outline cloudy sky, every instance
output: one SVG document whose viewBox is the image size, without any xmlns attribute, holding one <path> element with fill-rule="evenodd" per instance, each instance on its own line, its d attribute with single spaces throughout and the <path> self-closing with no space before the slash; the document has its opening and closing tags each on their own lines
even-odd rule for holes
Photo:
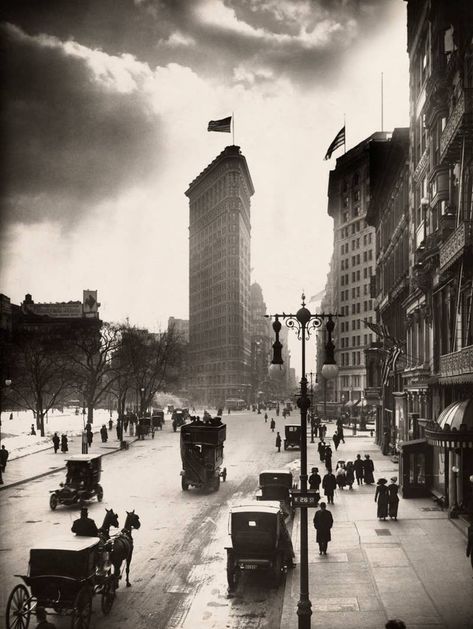
<svg viewBox="0 0 473 629">
<path fill-rule="evenodd" d="M 260 283 L 270 311 L 296 310 L 302 288 L 310 296 L 324 287 L 332 246 L 332 220 L 326 215 L 328 174 L 336 160 L 322 161 L 327 148 L 347 117 L 347 149 L 380 128 L 380 75 L 384 72 L 384 130 L 408 124 L 408 85 L 405 18 L 406 4 L 403 0 L 103 0 L 9 0 L 1 5 L 1 33 L 5 69 L 1 111 L 2 167 L 0 290 L 18 304 L 29 291 L 36 301 L 65 301 L 81 298 L 83 288 L 98 289 L 103 319 L 129 321 L 155 329 L 166 325 L 168 316 L 188 317 L 188 206 L 184 193 L 190 181 L 231 141 L 231 135 L 206 132 L 208 120 L 235 115 L 235 142 L 246 156 L 256 190 L 252 203 L 252 280 Z"/>
</svg>

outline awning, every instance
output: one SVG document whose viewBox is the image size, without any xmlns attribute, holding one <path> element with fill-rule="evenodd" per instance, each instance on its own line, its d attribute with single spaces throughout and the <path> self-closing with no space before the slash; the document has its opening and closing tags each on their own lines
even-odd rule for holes
<svg viewBox="0 0 473 629">
<path fill-rule="evenodd" d="M 344 406 L 348 408 L 352 406 L 353 406 L 354 402 L 352 400 L 348 400 L 345 404 Z"/>
<path fill-rule="evenodd" d="M 466 431 L 473 431 L 473 399 L 469 398 L 465 400 L 454 402 L 445 408 L 440 414 L 437 420 L 437 422 L 442 430 L 450 430 L 454 429 L 459 430 L 462 425 L 466 425 Z"/>
</svg>

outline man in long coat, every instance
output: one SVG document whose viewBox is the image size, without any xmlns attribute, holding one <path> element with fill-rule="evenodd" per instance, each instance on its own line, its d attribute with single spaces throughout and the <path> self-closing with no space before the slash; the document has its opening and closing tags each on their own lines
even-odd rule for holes
<svg viewBox="0 0 473 629">
<path fill-rule="evenodd" d="M 324 489 L 324 493 L 327 498 L 327 502 L 330 504 L 333 504 L 333 499 L 336 486 L 336 478 L 334 474 L 329 470 L 324 476 L 322 483 L 322 488 Z"/>
<path fill-rule="evenodd" d="M 354 462 L 354 466 L 356 479 L 358 485 L 359 485 L 363 484 L 364 468 L 363 462 L 360 454 L 357 454 L 357 456 Z"/>
<path fill-rule="evenodd" d="M 331 529 L 333 525 L 333 518 L 331 512 L 326 509 L 326 503 L 322 502 L 320 504 L 320 510 L 316 511 L 313 521 L 314 527 L 317 532 L 316 540 L 319 546 L 319 554 L 327 555 L 327 550 L 328 542 L 331 541 Z"/>
</svg>

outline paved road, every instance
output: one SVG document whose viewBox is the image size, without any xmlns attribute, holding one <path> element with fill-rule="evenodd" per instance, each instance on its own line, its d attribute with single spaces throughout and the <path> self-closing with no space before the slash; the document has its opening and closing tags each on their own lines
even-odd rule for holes
<svg viewBox="0 0 473 629">
<path fill-rule="evenodd" d="M 99 601 L 95 599 L 92 626 L 102 629 L 152 626 L 158 629 L 185 628 L 268 628 L 279 627 L 284 585 L 278 590 L 269 588 L 260 577 L 252 575 L 242 581 L 235 598 L 228 598 L 225 569 L 225 547 L 229 504 L 252 498 L 256 489 L 258 472 L 263 468 L 288 465 L 297 457 L 297 453 L 285 452 L 278 454 L 273 444 L 275 438 L 263 416 L 250 413 L 234 414 L 224 417 L 228 427 L 224 461 L 228 471 L 227 483 L 222 483 L 218 492 L 206 494 L 196 490 L 181 492 L 180 477 L 179 434 L 173 433 L 169 421 L 156 438 L 134 443 L 128 452 L 121 452 L 104 457 L 102 482 L 105 494 L 103 504 L 91 503 L 90 513 L 100 524 L 105 513 L 104 507 L 113 507 L 123 524 L 126 510 L 135 509 L 142 521 L 141 530 L 134 532 L 135 550 L 131 571 L 132 588 L 120 587 L 115 605 L 109 617 L 101 616 Z M 61 472 L 0 492 L 1 573 L 0 604 L 2 615 L 9 591 L 17 581 L 12 575 L 27 570 L 28 550 L 33 543 L 55 533 L 68 534 L 72 522 L 77 516 L 77 510 L 60 507 L 54 513 L 48 509 L 49 490 L 56 487 L 63 477 Z M 59 627 L 67 626 L 63 620 L 55 621 Z M 276 423 L 282 427 L 284 422 L 280 418 Z"/>
</svg>

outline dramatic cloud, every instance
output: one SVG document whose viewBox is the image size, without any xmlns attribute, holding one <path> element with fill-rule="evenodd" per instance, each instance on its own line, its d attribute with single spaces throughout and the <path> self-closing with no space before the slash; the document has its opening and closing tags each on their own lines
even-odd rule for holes
<svg viewBox="0 0 473 629">
<path fill-rule="evenodd" d="M 66 223 L 77 218 L 96 202 L 116 196 L 124 188 L 148 176 L 156 167 L 159 142 L 157 117 L 150 109 L 144 96 L 146 83 L 151 77 L 149 71 L 131 56 L 111 57 L 97 50 L 91 50 L 74 42 L 62 42 L 55 37 L 45 35 L 29 36 L 15 26 L 3 26 L 3 37 L 6 48 L 1 118 L 3 162 L 3 191 L 2 214 L 7 221 L 26 222 L 53 219 Z"/>
</svg>

